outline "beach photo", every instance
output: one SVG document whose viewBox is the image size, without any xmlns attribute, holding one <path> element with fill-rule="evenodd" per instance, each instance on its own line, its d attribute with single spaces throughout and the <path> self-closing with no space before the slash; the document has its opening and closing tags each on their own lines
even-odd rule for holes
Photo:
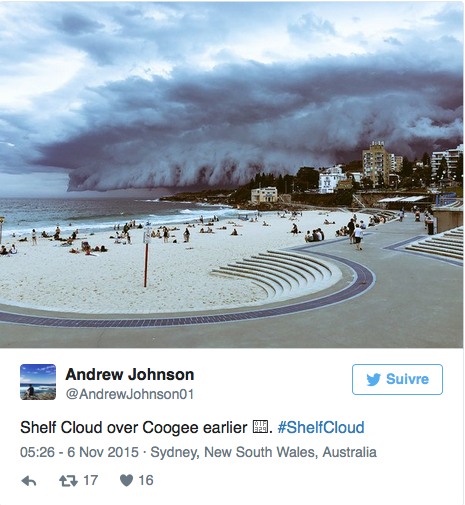
<svg viewBox="0 0 465 505">
<path fill-rule="evenodd" d="M 20 396 L 21 400 L 54 400 L 56 397 L 56 367 L 52 364 L 22 364 L 20 368 Z"/>
<path fill-rule="evenodd" d="M 4 28 L 0 111 L 0 347 L 241 348 L 462 348 L 463 344 L 463 5 L 455 2 L 94 3 L 8 2 L 0 4 Z M 33 396 L 56 393 L 31 380 Z M 28 395 L 28 380 L 21 381 L 22 395 Z"/>
</svg>

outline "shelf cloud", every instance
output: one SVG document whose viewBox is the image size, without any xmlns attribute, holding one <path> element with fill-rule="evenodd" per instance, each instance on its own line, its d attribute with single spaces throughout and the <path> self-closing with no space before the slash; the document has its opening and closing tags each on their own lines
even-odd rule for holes
<svg viewBox="0 0 465 505">
<path fill-rule="evenodd" d="M 28 176 L 40 172 L 68 174 L 68 191 L 104 191 L 133 188 L 224 186 L 247 182 L 256 172 L 295 173 L 301 165 L 323 166 L 359 158 L 371 140 L 384 140 L 387 150 L 412 157 L 458 145 L 463 136 L 463 79 L 462 3 L 422 3 L 369 3 L 335 3 L 186 4 L 114 3 L 30 3 L 25 11 L 13 3 L 0 4 L 5 26 L 0 42 L 0 63 L 4 77 L 0 86 L 0 173 Z M 382 26 L 374 22 L 378 16 L 384 20 Z"/>
</svg>

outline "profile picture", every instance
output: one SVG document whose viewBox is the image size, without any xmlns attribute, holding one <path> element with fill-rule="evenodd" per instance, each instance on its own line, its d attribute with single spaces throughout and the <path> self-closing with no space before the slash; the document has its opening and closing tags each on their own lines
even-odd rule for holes
<svg viewBox="0 0 465 505">
<path fill-rule="evenodd" d="M 20 396 L 21 400 L 54 400 L 56 397 L 56 366 L 53 364 L 22 364 L 20 368 Z"/>
</svg>

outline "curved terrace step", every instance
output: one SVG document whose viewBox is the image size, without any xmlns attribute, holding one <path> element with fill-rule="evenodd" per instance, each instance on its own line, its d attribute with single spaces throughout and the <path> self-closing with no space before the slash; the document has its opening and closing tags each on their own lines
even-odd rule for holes
<svg viewBox="0 0 465 505">
<path fill-rule="evenodd" d="M 272 279 L 267 278 L 263 276 L 254 275 L 250 273 L 238 271 L 237 270 L 225 267 L 220 268 L 222 269 L 216 269 L 212 270 L 211 274 L 219 275 L 223 277 L 227 277 L 242 278 L 246 279 L 264 290 L 267 295 L 267 298 L 274 298 L 281 295 L 284 291 L 282 285 L 276 282 Z"/>
<path fill-rule="evenodd" d="M 288 250 L 270 250 L 265 253 L 260 253 L 249 258 L 245 258 L 236 262 L 213 270 L 212 274 L 246 279 L 263 288 L 271 301 L 289 299 L 303 296 L 323 290 L 338 282 L 342 276 L 342 272 L 336 265 L 312 256 L 298 253 Z"/>
<path fill-rule="evenodd" d="M 280 250 L 274 251 L 272 250 L 267 252 L 274 256 L 291 260 L 296 263 L 302 265 L 306 265 L 311 266 L 322 275 L 324 281 L 325 280 L 331 278 L 332 274 L 332 264 L 329 263 L 322 260 L 298 253 L 292 251 Z"/>
</svg>

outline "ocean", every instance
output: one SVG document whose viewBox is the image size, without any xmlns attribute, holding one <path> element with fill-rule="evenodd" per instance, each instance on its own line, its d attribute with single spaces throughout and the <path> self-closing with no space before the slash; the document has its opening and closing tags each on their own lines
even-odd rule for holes
<svg viewBox="0 0 465 505">
<path fill-rule="evenodd" d="M 56 392 L 56 384 L 52 384 L 32 383 L 33 386 L 36 394 L 44 393 L 49 392 Z M 20 397 L 24 394 L 31 383 L 20 383 Z"/>
<path fill-rule="evenodd" d="M 216 215 L 220 220 L 237 217 L 237 210 L 223 205 L 214 205 L 206 203 L 174 202 L 162 202 L 157 199 L 47 199 L 25 199 L 3 198 L 0 202 L 0 216 L 4 217 L 2 234 L 4 238 L 10 238 L 14 233 L 16 237 L 29 236 L 34 228 L 39 235 L 44 231 L 49 234 L 54 233 L 58 223 L 63 236 L 68 235 L 77 228 L 81 232 L 93 232 L 113 230 L 114 225 L 120 224 L 121 228 L 127 222 L 134 220 L 138 223 L 144 224 L 148 221 L 153 225 L 170 225 L 195 222 L 202 216 L 207 219 Z"/>
</svg>

